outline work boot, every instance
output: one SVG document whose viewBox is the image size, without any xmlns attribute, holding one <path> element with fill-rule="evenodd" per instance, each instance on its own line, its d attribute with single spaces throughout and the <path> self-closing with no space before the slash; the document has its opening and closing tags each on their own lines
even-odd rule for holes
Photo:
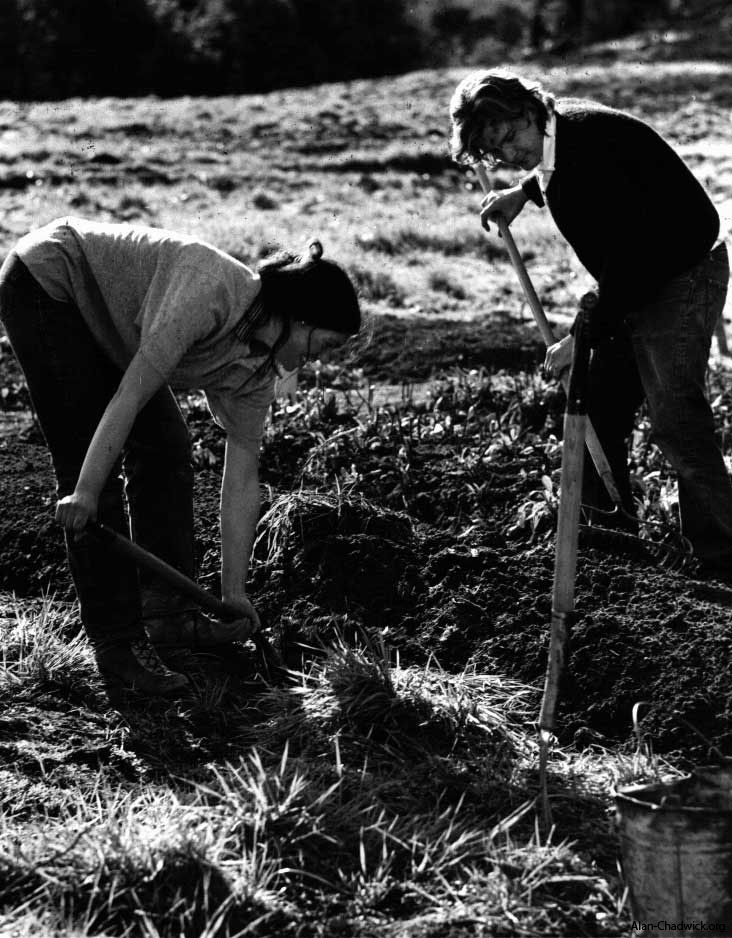
<svg viewBox="0 0 732 938">
<path fill-rule="evenodd" d="M 148 637 L 154 646 L 161 651 L 184 648 L 193 651 L 207 651 L 247 637 L 243 632 L 241 621 L 225 622 L 207 616 L 197 609 L 161 611 L 146 615 L 143 621 Z"/>
<path fill-rule="evenodd" d="M 134 640 L 112 641 L 97 644 L 94 651 L 97 665 L 107 693 L 113 695 L 125 690 L 131 690 L 146 696 L 165 696 L 176 693 L 189 685 L 187 679 L 184 675 L 171 670 L 161 661 L 156 651 L 146 638 L 142 637 Z"/>
</svg>

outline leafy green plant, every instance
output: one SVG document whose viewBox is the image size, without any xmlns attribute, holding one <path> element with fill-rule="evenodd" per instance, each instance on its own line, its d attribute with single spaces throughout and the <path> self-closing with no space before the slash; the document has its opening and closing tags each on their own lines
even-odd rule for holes
<svg viewBox="0 0 732 938">
<path fill-rule="evenodd" d="M 559 495 L 552 478 L 544 474 L 541 478 L 542 487 L 529 493 L 529 498 L 520 504 L 517 510 L 514 523 L 507 529 L 507 536 L 514 538 L 528 535 L 529 542 L 533 542 L 543 535 L 551 534 L 554 530 L 558 513 Z"/>
</svg>

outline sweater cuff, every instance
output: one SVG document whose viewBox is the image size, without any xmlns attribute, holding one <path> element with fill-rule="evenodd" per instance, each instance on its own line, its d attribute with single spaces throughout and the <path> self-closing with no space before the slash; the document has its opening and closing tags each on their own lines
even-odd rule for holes
<svg viewBox="0 0 732 938">
<path fill-rule="evenodd" d="M 539 184 L 538 179 L 536 175 L 530 175 L 521 181 L 520 185 L 526 197 L 540 208 L 544 208 L 545 202 Z"/>
</svg>

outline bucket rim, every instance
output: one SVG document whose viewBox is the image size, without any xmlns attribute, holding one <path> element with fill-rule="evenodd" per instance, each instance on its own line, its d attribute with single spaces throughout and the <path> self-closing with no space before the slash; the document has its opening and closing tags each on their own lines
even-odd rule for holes
<svg viewBox="0 0 732 938">
<path fill-rule="evenodd" d="M 726 808 L 658 803 L 625 795 L 616 794 L 615 799 L 618 806 L 629 805 L 648 811 L 663 813 L 706 815 L 718 817 L 722 815 L 732 815 L 732 808 Z"/>
<path fill-rule="evenodd" d="M 680 776 L 672 776 L 652 782 L 641 783 L 633 785 L 613 786 L 612 794 L 619 808 L 624 804 L 650 811 L 672 813 L 687 813 L 699 816 L 707 814 L 716 816 L 725 815 L 732 815 L 732 801 L 729 807 L 725 807 L 718 805 L 700 805 L 656 802 L 640 796 L 644 794 L 651 795 L 666 791 L 671 794 L 674 788 L 679 787 L 699 777 L 699 773 L 710 770 L 706 767 Z"/>
</svg>

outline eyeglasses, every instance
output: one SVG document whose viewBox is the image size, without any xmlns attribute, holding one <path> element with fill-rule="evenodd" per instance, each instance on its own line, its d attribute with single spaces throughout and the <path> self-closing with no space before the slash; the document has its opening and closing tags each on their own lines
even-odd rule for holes
<svg viewBox="0 0 732 938">
<path fill-rule="evenodd" d="M 517 133 L 524 128 L 517 126 L 516 122 L 512 122 L 499 141 L 491 147 L 483 147 L 478 144 L 474 148 L 474 152 L 478 160 L 492 162 L 511 162 L 506 157 L 506 153 L 505 148 L 514 142 Z M 526 126 L 528 127 L 530 123 L 530 118 L 526 118 Z M 482 132 L 485 133 L 485 127 Z"/>
</svg>

